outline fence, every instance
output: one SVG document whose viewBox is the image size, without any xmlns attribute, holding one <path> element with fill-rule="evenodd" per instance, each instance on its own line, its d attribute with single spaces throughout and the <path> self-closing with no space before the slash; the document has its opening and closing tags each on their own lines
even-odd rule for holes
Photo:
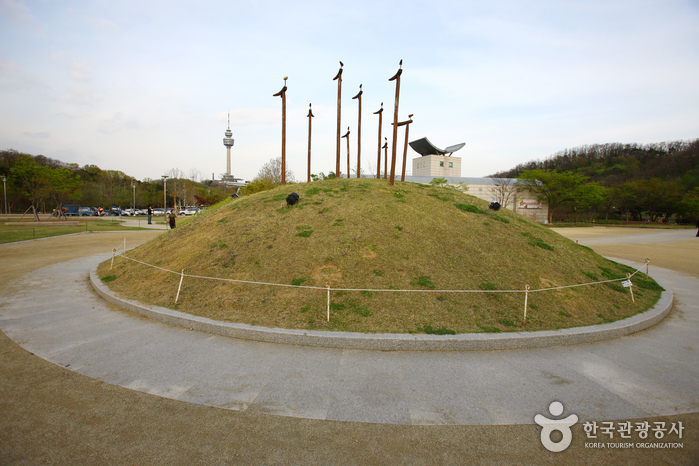
<svg viewBox="0 0 699 466">
<path fill-rule="evenodd" d="M 327 320 L 330 321 L 330 291 L 355 292 L 400 293 L 524 293 L 523 325 L 526 325 L 528 299 L 529 293 L 536 293 L 581 287 L 620 281 L 625 288 L 629 288 L 631 300 L 635 303 L 632 286 L 631 278 L 641 271 L 645 267 L 646 278 L 648 274 L 649 259 L 645 259 L 645 264 L 632 273 L 627 273 L 625 278 L 612 279 L 585 283 L 537 289 L 533 289 L 527 284 L 524 289 L 518 290 L 443 290 L 421 289 L 383 289 L 361 288 L 332 288 L 331 283 L 327 282 L 325 287 L 298 285 L 263 282 L 242 280 L 186 274 L 185 268 L 180 272 L 174 271 L 138 260 L 125 255 L 126 249 L 126 237 L 123 243 L 113 249 L 110 270 L 113 266 L 115 257 L 120 257 L 149 267 L 180 276 L 175 305 L 177 303 L 184 278 L 200 279 L 266 286 L 309 289 L 310 290 L 322 290 L 327 291 Z M 123 252 L 117 256 L 117 251 L 123 247 Z"/>
</svg>

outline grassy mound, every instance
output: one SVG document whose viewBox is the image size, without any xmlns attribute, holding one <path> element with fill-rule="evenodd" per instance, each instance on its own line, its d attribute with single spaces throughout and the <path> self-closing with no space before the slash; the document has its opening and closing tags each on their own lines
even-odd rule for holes
<svg viewBox="0 0 699 466">
<path fill-rule="evenodd" d="M 130 257 L 164 268 L 193 275 L 292 285 L 284 287 L 189 278 L 184 279 L 178 305 L 174 305 L 180 276 L 119 258 L 110 272 L 108 263 L 100 265 L 99 276 L 110 279 L 110 288 L 122 296 L 218 320 L 286 328 L 405 333 L 411 332 L 440 333 L 490 332 L 552 329 L 610 322 L 647 310 L 657 301 L 663 288 L 639 273 L 633 279 L 636 304 L 619 282 L 529 294 L 527 324 L 522 326 L 524 293 L 493 293 L 485 291 L 539 289 L 625 277 L 630 268 L 604 259 L 596 253 L 508 210 L 489 211 L 485 202 L 454 189 L 398 182 L 392 187 L 382 180 L 344 179 L 282 186 L 274 190 L 223 202 L 186 221 L 177 228 L 128 253 Z M 358 291 L 331 291 L 330 322 L 326 321 L 327 291 L 302 288 L 306 286 L 325 287 L 329 281 L 332 287 Z M 300 204 L 287 208 L 285 200 L 289 192 L 298 192 Z M 437 290 L 475 290 L 479 293 L 442 292 Z M 395 292 L 386 290 L 432 290 L 436 292 Z"/>
</svg>

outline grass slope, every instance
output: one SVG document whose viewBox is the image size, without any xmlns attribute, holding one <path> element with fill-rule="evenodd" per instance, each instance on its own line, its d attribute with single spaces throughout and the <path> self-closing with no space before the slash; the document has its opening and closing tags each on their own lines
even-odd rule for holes
<svg viewBox="0 0 699 466">
<path fill-rule="evenodd" d="M 522 327 L 523 293 L 397 293 L 384 290 L 523 290 L 527 284 L 536 289 L 624 277 L 631 269 L 602 258 L 598 254 L 508 210 L 489 211 L 486 202 L 453 189 L 398 182 L 392 187 L 380 179 L 336 180 L 290 185 L 219 204 L 127 254 L 133 258 L 168 269 L 195 275 L 307 286 L 359 289 L 371 291 L 332 291 L 331 296 L 331 320 L 326 322 L 326 290 L 310 290 L 295 286 L 285 288 L 189 278 L 184 279 L 178 305 L 173 305 L 180 277 L 119 258 L 112 271 L 103 263 L 98 273 L 110 281 L 110 288 L 123 296 L 219 320 L 275 327 L 372 332 L 462 333 L 552 329 L 609 322 L 646 310 L 658 300 L 662 288 L 639 274 L 634 277 L 636 305 L 619 282 L 529 294 L 527 326 Z M 302 198 L 297 206 L 287 207 L 284 198 L 294 190 Z"/>
</svg>

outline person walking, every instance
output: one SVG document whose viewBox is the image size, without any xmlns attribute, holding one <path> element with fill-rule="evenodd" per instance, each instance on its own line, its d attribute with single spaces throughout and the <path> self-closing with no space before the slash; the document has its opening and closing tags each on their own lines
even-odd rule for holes
<svg viewBox="0 0 699 466">
<path fill-rule="evenodd" d="M 152 217 L 153 211 L 151 206 L 149 206 L 147 210 L 147 218 L 149 226 L 151 223 L 152 225 L 151 220 Z"/>
<path fill-rule="evenodd" d="M 169 221 L 169 225 L 171 229 L 174 229 L 176 226 L 176 215 L 174 209 L 172 209 L 168 217 Z"/>
</svg>

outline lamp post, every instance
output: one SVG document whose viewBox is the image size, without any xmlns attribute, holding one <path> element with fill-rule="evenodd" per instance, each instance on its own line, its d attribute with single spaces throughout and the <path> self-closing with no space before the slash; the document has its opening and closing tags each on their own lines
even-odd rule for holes
<svg viewBox="0 0 699 466">
<path fill-rule="evenodd" d="M 135 190 L 136 186 L 134 181 L 132 180 L 133 198 L 133 203 L 132 207 L 134 215 L 135 215 Z"/>
<path fill-rule="evenodd" d="M 167 175 L 162 175 L 161 178 L 163 179 L 164 189 L 164 214 L 165 214 L 167 209 L 166 200 L 166 194 L 167 188 L 166 181 L 168 177 Z"/>
<path fill-rule="evenodd" d="M 5 213 L 6 215 L 9 213 L 8 210 L 7 198 L 6 191 L 6 182 L 7 178 L 6 176 L 2 176 L 4 189 L 4 201 Z"/>
</svg>

